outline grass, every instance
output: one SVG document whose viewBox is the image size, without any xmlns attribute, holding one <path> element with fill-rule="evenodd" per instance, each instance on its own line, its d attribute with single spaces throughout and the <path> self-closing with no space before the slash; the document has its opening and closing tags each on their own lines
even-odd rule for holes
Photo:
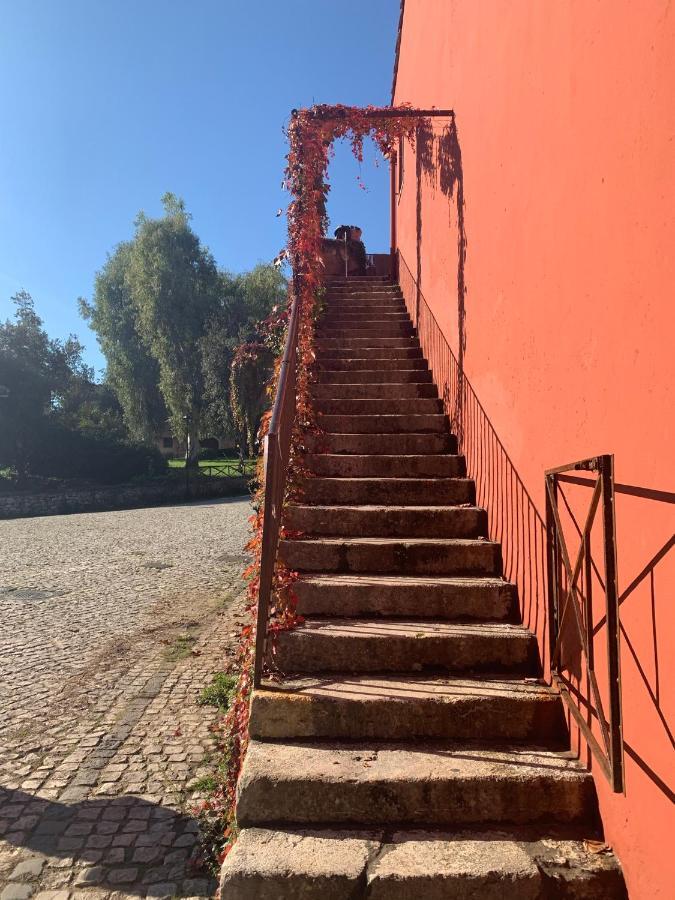
<svg viewBox="0 0 675 900">
<path fill-rule="evenodd" d="M 171 662 L 175 662 L 187 658 L 192 652 L 193 646 L 196 641 L 196 637 L 188 633 L 185 633 L 178 636 L 169 644 L 164 652 L 164 658 Z"/>
<path fill-rule="evenodd" d="M 222 672 L 214 673 L 211 684 L 203 688 L 197 701 L 198 705 L 210 705 L 224 711 L 228 708 L 237 683 L 236 676 Z"/>
<path fill-rule="evenodd" d="M 230 470 L 238 468 L 238 460 L 234 459 L 217 459 L 213 460 L 199 460 L 198 464 L 199 468 L 206 468 L 213 467 L 214 469 L 223 468 Z M 185 459 L 168 459 L 168 464 L 169 468 L 176 469 L 185 469 Z M 257 460 L 253 459 L 244 460 L 244 472 L 247 474 L 253 474 L 256 466 Z"/>
</svg>

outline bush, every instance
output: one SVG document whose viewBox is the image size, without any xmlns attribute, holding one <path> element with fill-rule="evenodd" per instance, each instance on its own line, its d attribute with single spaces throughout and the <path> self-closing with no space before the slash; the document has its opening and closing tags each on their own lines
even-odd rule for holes
<svg viewBox="0 0 675 900">
<path fill-rule="evenodd" d="M 35 475 L 92 481 L 104 484 L 117 484 L 141 476 L 155 476 L 166 472 L 166 462 L 157 448 L 142 445 L 121 443 L 117 441 L 93 436 L 70 430 L 55 422 L 50 422 L 41 436 L 39 451 L 34 452 L 30 461 L 30 473 Z"/>
</svg>

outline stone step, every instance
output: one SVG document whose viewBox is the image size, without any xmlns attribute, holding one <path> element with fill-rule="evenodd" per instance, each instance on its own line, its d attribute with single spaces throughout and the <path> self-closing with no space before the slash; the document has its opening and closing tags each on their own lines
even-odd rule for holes
<svg viewBox="0 0 675 900">
<path fill-rule="evenodd" d="M 561 696 L 548 687 L 529 679 L 490 676 L 458 677 L 382 675 L 337 675 L 333 676 L 285 678 L 280 682 L 269 681 L 253 694 L 249 727 L 251 738 L 271 740 L 293 740 L 306 738 L 396 741 L 439 740 L 495 742 L 532 742 L 550 747 L 563 748 L 567 733 Z"/>
<path fill-rule="evenodd" d="M 346 307 L 340 304 L 336 304 L 329 308 L 318 323 L 322 326 L 343 323 L 347 324 L 372 322 L 376 323 L 385 322 L 398 322 L 402 321 L 410 323 L 410 317 L 404 305 L 392 305 L 388 307 L 381 307 L 381 311 L 375 312 L 373 307 L 364 307 L 360 310 Z"/>
<path fill-rule="evenodd" d="M 316 370 L 317 383 L 345 384 L 362 383 L 388 384 L 409 383 L 432 383 L 432 373 L 426 369 L 403 369 L 399 368 L 365 369 L 346 369 Z M 378 361 L 373 360 L 371 366 Z"/>
<path fill-rule="evenodd" d="M 389 398 L 347 399 L 329 398 L 331 399 L 316 399 L 313 404 L 316 411 L 322 415 L 335 416 L 362 416 L 377 417 L 391 415 L 400 415 L 404 416 L 415 415 L 442 414 L 443 409 L 442 402 L 437 398 L 403 398 L 393 399 Z"/>
<path fill-rule="evenodd" d="M 317 338 L 316 344 L 317 350 L 324 354 L 332 349 L 359 348 L 369 351 L 378 348 L 419 347 L 419 341 L 415 336 L 389 337 L 351 337 L 342 339 L 330 338 Z"/>
<path fill-rule="evenodd" d="M 312 453 L 371 455 L 416 455 L 425 454 L 436 455 L 442 453 L 457 453 L 457 438 L 449 433 L 404 434 L 336 434 L 318 433 L 305 435 L 305 443 L 308 451 Z"/>
<path fill-rule="evenodd" d="M 412 338 L 416 335 L 411 324 L 382 324 L 369 326 L 355 325 L 351 327 L 341 327 L 319 328 L 316 333 L 316 342 L 324 342 L 333 340 L 343 343 L 352 342 L 356 340 L 370 341 L 372 339 L 380 340 L 386 338 Z"/>
<path fill-rule="evenodd" d="M 466 475 L 465 457 L 451 454 L 435 455 L 351 455 L 327 454 L 308 454 L 304 459 L 309 470 L 315 474 L 326 477 L 355 478 L 433 478 L 442 477 L 449 478 L 462 477 Z"/>
<path fill-rule="evenodd" d="M 295 629 L 278 633 L 275 646 L 275 662 L 281 672 L 319 673 L 420 672 L 427 670 L 450 672 L 507 672 L 521 674 L 537 673 L 538 652 L 535 636 L 522 626 L 508 623 L 472 623 L 460 624 L 431 620 L 337 619 L 307 619 Z"/>
<path fill-rule="evenodd" d="M 304 479 L 302 483 L 302 498 L 306 504 L 331 505 L 359 505 L 368 504 L 410 506 L 447 506 L 465 504 L 473 504 L 475 500 L 475 485 L 472 480 L 463 478 L 353 478 L 342 477 L 329 478 L 318 476 Z"/>
<path fill-rule="evenodd" d="M 225 900 L 355 900 L 366 897 L 370 900 L 626 900 L 627 896 L 620 865 L 612 852 L 595 853 L 586 841 L 599 837 L 593 829 L 581 826 L 565 828 L 555 825 L 544 828 L 510 827 L 508 831 L 427 831 L 385 832 L 287 827 L 278 830 L 252 827 L 243 829 L 222 870 L 221 895 Z"/>
<path fill-rule="evenodd" d="M 447 507 L 397 506 L 385 505 L 339 506 L 289 504 L 286 508 L 287 524 L 293 530 L 309 535 L 358 536 L 454 538 L 473 538 L 487 535 L 487 514 L 484 510 L 473 507 L 451 506 Z"/>
<path fill-rule="evenodd" d="M 598 813 L 592 776 L 568 752 L 514 748 L 499 750 L 464 745 L 454 749 L 436 745 L 407 746 L 364 741 L 348 745 L 328 745 L 318 742 L 296 744 L 250 741 L 240 781 L 237 816 L 240 827 L 275 823 L 324 824 L 395 827 L 399 825 L 433 827 L 443 826 L 464 827 L 486 822 L 521 824 L 540 822 L 568 823 L 589 820 Z"/>
<path fill-rule="evenodd" d="M 363 617 L 424 618 L 454 621 L 518 621 L 517 587 L 500 578 L 480 577 L 419 576 L 306 574 L 294 583 L 294 592 L 298 599 L 298 613 L 304 617 L 320 616 L 354 618 Z"/>
<path fill-rule="evenodd" d="M 315 367 L 318 377 L 323 380 L 326 372 L 390 371 L 395 372 L 428 371 L 428 363 L 421 357 L 392 358 L 384 356 L 380 357 L 374 349 L 372 356 L 358 357 L 326 357 L 316 363 Z"/>
<path fill-rule="evenodd" d="M 423 358 L 421 347 L 404 347 L 402 348 L 378 348 L 377 357 L 381 359 L 412 359 Z M 364 359 L 363 350 L 359 348 L 336 348 L 326 352 L 322 355 L 321 364 L 324 368 L 332 368 L 327 364 L 329 360 L 337 359 Z"/>
<path fill-rule="evenodd" d="M 377 433 L 381 434 L 406 433 L 445 432 L 448 427 L 447 417 L 441 413 L 434 414 L 375 415 L 317 415 L 317 423 L 319 428 L 328 433 Z"/>
<path fill-rule="evenodd" d="M 291 570 L 318 572 L 390 574 L 409 575 L 501 575 L 502 567 L 500 544 L 485 540 L 416 538 L 408 540 L 396 538 L 339 538 L 322 537 L 280 541 L 279 556 Z"/>
<path fill-rule="evenodd" d="M 393 313 L 404 315 L 409 318 L 410 315 L 405 304 L 402 300 L 393 298 L 385 298 L 369 301 L 350 298 L 342 298 L 329 301 L 326 304 L 324 315 L 320 321 L 325 321 L 329 316 L 342 314 L 355 315 L 363 314 L 376 316 L 382 314 L 386 315 Z"/>
<path fill-rule="evenodd" d="M 388 399 L 397 400 L 409 398 L 437 398 L 438 394 L 436 386 L 431 383 L 414 383 L 398 384 L 400 385 L 384 384 L 334 384 L 314 383 L 311 387 L 312 396 L 318 399 L 353 399 L 357 400 L 376 399 Z"/>
</svg>

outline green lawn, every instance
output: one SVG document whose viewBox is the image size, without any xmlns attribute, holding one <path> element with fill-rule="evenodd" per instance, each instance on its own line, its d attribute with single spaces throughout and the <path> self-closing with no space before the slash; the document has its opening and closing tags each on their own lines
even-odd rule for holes
<svg viewBox="0 0 675 900">
<path fill-rule="evenodd" d="M 198 463 L 200 469 L 211 469 L 212 471 L 205 474 L 219 474 L 219 469 L 223 474 L 230 475 L 238 474 L 239 468 L 239 460 L 235 459 L 218 459 L 216 460 L 200 460 Z M 244 470 L 246 474 L 253 474 L 256 466 L 257 460 L 253 459 L 244 460 Z M 169 459 L 168 464 L 170 468 L 185 469 L 185 463 L 184 459 Z"/>
</svg>

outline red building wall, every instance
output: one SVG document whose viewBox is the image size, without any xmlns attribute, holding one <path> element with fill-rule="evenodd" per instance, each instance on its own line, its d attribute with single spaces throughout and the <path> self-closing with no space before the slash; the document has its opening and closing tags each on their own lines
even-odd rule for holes
<svg viewBox="0 0 675 900">
<path fill-rule="evenodd" d="M 544 513 L 544 469 L 605 452 L 615 453 L 626 783 L 625 795 L 615 794 L 594 765 L 606 837 L 622 860 L 632 900 L 672 897 L 675 883 L 674 815 L 675 599 L 674 498 L 675 260 L 675 6 L 664 0 L 405 0 L 393 103 L 455 109 L 461 168 L 455 158 L 449 182 L 417 162 L 411 147 L 404 150 L 403 183 L 396 207 L 399 249 L 456 356 L 464 340 L 464 370 L 481 405 L 464 410 L 465 446 L 483 501 L 491 505 L 492 534 L 505 540 L 506 573 L 519 581 L 525 621 L 537 629 L 545 657 L 543 546 L 539 515 Z M 466 245 L 465 296 L 458 296 L 458 187 L 463 189 Z M 570 487 L 572 509 L 588 498 L 587 489 Z M 605 638 L 598 608 L 597 653 L 602 666 Z"/>
</svg>

